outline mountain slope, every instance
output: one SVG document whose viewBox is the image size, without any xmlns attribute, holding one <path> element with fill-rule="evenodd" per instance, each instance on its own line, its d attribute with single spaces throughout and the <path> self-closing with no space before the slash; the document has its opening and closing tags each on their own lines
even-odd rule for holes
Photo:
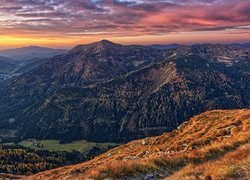
<svg viewBox="0 0 250 180">
<path fill-rule="evenodd" d="M 0 74 L 5 74 L 13 71 L 18 67 L 17 62 L 16 62 L 11 59 L 1 56 L 0 57 Z"/>
<path fill-rule="evenodd" d="M 27 112 L 26 108 L 32 105 L 39 103 L 44 100 L 45 97 L 66 86 L 82 87 L 82 86 L 101 81 L 106 81 L 142 67 L 163 60 L 165 52 L 141 46 L 123 46 L 104 40 L 99 42 L 86 45 L 81 45 L 74 48 L 68 53 L 64 55 L 55 56 L 32 70 L 11 80 L 9 83 L 4 86 L 0 92 L 1 104 L 2 109 L 0 111 L 0 127 L 8 129 L 9 127 L 8 122 L 10 118 L 15 119 L 20 123 L 21 119 L 25 118 L 25 121 L 30 120 L 23 113 Z M 34 115 L 30 111 L 29 115 Z M 13 123 L 11 126 L 16 127 Z"/>
<path fill-rule="evenodd" d="M 15 73 L 20 75 L 21 74 L 25 73 L 32 70 L 33 69 L 38 66 L 44 63 L 49 59 L 45 58 L 34 58 L 32 59 L 31 59 L 27 62 L 21 64 L 21 66 L 17 69 L 16 69 Z"/>
<path fill-rule="evenodd" d="M 18 62 L 6 57 L 0 56 L 0 81 L 2 81 L 8 78 L 13 75 L 14 71 L 19 67 L 19 62 Z"/>
<path fill-rule="evenodd" d="M 15 79 L 0 90 L 0 131 L 4 132 L 2 136 L 12 134 L 16 139 L 33 137 L 39 139 L 50 138 L 59 139 L 65 141 L 71 141 L 77 139 L 85 139 L 93 141 L 127 141 L 138 138 L 158 134 L 175 129 L 178 125 L 187 120 L 192 116 L 211 109 L 231 109 L 249 107 L 250 103 L 250 87 L 249 83 L 250 55 L 249 50 L 245 49 L 231 48 L 220 45 L 206 45 L 184 46 L 172 51 L 158 50 L 140 46 L 124 46 L 104 40 L 93 44 L 77 46 L 67 54 L 54 57 L 50 59 L 45 63 Z"/>
<path fill-rule="evenodd" d="M 165 131 L 170 131 L 175 128 L 181 123 L 196 114 L 211 109 L 222 108 L 227 109 L 231 108 L 244 107 L 249 106 L 249 100 L 247 76 L 244 78 L 239 72 L 242 68 L 230 67 L 226 67 L 222 64 L 214 60 L 212 61 L 205 59 L 197 55 L 189 55 L 185 54 L 176 56 L 165 61 L 159 64 L 154 64 L 131 73 L 123 77 L 106 82 L 81 88 L 77 87 L 70 87 L 64 88 L 47 98 L 43 103 L 33 107 L 27 113 L 33 112 L 32 116 L 28 113 L 25 117 L 29 116 L 32 121 L 26 120 L 27 125 L 23 126 L 22 132 L 27 132 L 24 136 L 36 136 L 37 133 L 44 135 L 36 137 L 43 138 L 51 137 L 66 140 L 81 138 L 86 138 L 93 141 L 126 141 L 150 135 L 159 134 Z M 30 130 L 28 124 L 37 123 Z M 241 79 L 230 73 L 236 73 Z M 72 131 L 77 133 L 73 134 Z"/>
<path fill-rule="evenodd" d="M 222 179 L 246 179 L 250 177 L 250 171 L 249 167 L 250 161 L 249 157 L 250 153 L 250 109 L 244 109 L 242 110 L 216 110 L 207 112 L 194 117 L 189 120 L 170 133 L 167 133 L 160 136 L 137 140 L 113 149 L 87 162 L 77 165 L 64 167 L 40 173 L 30 177 L 29 179 L 83 179 L 87 178 L 102 179 L 106 178 L 125 179 L 162 179 L 167 176 L 170 179 Z"/>
</svg>

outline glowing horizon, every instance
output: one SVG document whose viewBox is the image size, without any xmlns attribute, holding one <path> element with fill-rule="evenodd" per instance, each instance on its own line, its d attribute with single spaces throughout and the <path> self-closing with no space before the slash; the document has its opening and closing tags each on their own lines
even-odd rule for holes
<svg viewBox="0 0 250 180">
<path fill-rule="evenodd" d="M 0 4 L 0 49 L 11 48 L 34 45 L 61 48 L 69 48 L 79 44 L 89 43 L 105 39 L 119 43 L 126 44 L 163 44 L 178 43 L 183 44 L 206 43 L 228 43 L 237 42 L 241 43 L 250 42 L 250 2 L 242 0 L 159 0 L 152 1 L 148 0 L 39 0 L 35 1 L 31 0 L 2 0 Z"/>
</svg>

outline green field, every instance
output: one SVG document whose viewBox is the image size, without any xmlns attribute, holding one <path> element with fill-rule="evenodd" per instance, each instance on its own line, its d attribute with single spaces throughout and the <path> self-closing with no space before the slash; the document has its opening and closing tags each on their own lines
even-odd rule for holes
<svg viewBox="0 0 250 180">
<path fill-rule="evenodd" d="M 109 146 L 116 146 L 120 144 L 110 143 L 99 143 L 89 142 L 84 140 L 74 141 L 70 143 L 61 144 L 60 141 L 56 140 L 40 140 L 28 139 L 20 142 L 18 144 L 22 146 L 27 147 L 34 149 L 40 150 L 57 151 L 65 151 L 69 152 L 75 150 L 81 152 L 86 152 L 90 151 L 93 147 L 97 147 L 101 149 L 101 150 L 105 150 L 109 149 Z"/>
</svg>

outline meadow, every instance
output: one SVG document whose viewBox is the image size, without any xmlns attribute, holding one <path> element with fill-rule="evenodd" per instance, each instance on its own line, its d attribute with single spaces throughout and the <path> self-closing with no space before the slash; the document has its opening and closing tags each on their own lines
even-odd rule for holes
<svg viewBox="0 0 250 180">
<path fill-rule="evenodd" d="M 50 139 L 42 140 L 28 139 L 20 142 L 17 144 L 19 145 L 30 148 L 38 150 L 58 151 L 63 151 L 70 152 L 75 151 L 84 152 L 82 153 L 87 152 L 93 149 L 94 147 L 98 148 L 102 151 L 104 151 L 111 148 L 109 147 L 111 147 L 119 145 L 120 144 L 112 143 L 101 143 L 89 142 L 85 140 L 81 140 L 75 141 L 68 143 L 60 143 L 60 141 L 58 140 L 48 140 Z"/>
</svg>

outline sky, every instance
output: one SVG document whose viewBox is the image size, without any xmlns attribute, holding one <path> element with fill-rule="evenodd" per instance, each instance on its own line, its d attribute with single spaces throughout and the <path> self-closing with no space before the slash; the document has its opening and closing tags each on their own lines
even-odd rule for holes
<svg viewBox="0 0 250 180">
<path fill-rule="evenodd" d="M 105 39 L 124 44 L 159 44 L 180 43 L 184 44 L 205 43 L 213 43 L 250 42 L 250 0 L 0 0 L 0 48 L 8 48 L 32 45 L 66 48 L 72 47 L 78 44 L 84 44 Z"/>
</svg>

